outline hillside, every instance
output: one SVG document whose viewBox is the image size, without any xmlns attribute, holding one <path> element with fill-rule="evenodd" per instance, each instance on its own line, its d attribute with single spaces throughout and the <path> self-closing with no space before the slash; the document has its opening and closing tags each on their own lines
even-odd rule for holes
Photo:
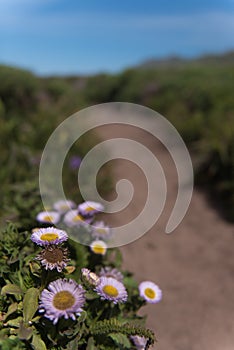
<svg viewBox="0 0 234 350">
<path fill-rule="evenodd" d="M 174 67 L 175 68 L 187 66 L 211 65 L 209 64 L 216 65 L 233 65 L 234 59 L 234 51 L 231 51 L 226 53 L 218 55 L 213 54 L 205 55 L 195 58 L 184 58 L 177 56 L 172 56 L 162 59 L 151 59 L 147 60 L 136 67 L 137 68 L 149 69 L 168 68 Z"/>
<path fill-rule="evenodd" d="M 176 58 L 158 61 L 152 61 L 135 68 L 128 69 L 117 75 L 101 74 L 89 77 L 38 77 L 29 72 L 12 67 L 0 66 L 0 137 L 2 146 L 0 158 L 1 163 L 0 178 L 2 184 L 1 197 L 7 190 L 8 186 L 35 177 L 36 167 L 32 167 L 32 159 L 38 159 L 47 139 L 56 126 L 65 118 L 78 110 L 94 104 L 115 101 L 125 101 L 145 105 L 161 113 L 171 121 L 181 134 L 193 155 L 196 173 L 196 180 L 211 192 L 212 198 L 216 194 L 219 199 L 215 202 L 227 203 L 224 212 L 225 216 L 234 221 L 234 92 L 233 88 L 234 68 L 234 52 L 218 56 L 205 56 L 195 60 L 187 61 Z M 72 153 L 83 155 L 88 146 L 87 140 L 83 140 Z"/>
</svg>

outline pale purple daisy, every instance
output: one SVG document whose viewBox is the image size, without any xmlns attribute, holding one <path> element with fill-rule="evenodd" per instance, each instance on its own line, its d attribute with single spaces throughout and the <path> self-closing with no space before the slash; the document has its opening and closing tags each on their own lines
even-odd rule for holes
<svg viewBox="0 0 234 350">
<path fill-rule="evenodd" d="M 68 238 L 68 236 L 66 232 L 62 230 L 57 229 L 53 227 L 47 227 L 49 228 L 44 228 L 33 230 L 33 232 L 31 236 L 31 240 L 38 245 L 42 246 L 53 245 L 51 244 L 55 245 L 59 244 L 67 240 Z"/>
<path fill-rule="evenodd" d="M 55 210 L 61 213 L 64 213 L 76 207 L 76 205 L 73 201 L 69 200 L 58 200 L 60 201 L 56 201 L 53 206 Z"/>
<path fill-rule="evenodd" d="M 158 303 L 162 298 L 162 292 L 160 288 L 154 283 L 150 281 L 143 281 L 145 282 L 141 282 L 138 288 L 139 288 L 139 292 L 140 296 L 150 303 Z"/>
<path fill-rule="evenodd" d="M 137 350 L 144 350 L 147 344 L 147 339 L 145 337 L 137 336 L 139 335 L 135 335 L 130 337 L 136 347 Z"/>
<path fill-rule="evenodd" d="M 36 217 L 37 221 L 42 223 L 57 224 L 60 220 L 60 214 L 58 212 L 54 211 L 43 211 L 39 213 L 38 213 Z"/>
<path fill-rule="evenodd" d="M 91 201 L 86 201 L 79 205 L 78 206 L 78 212 L 84 217 L 92 217 L 97 213 L 101 212 L 104 210 L 104 206 L 100 203 L 95 202 Z"/>
<path fill-rule="evenodd" d="M 85 226 L 90 223 L 92 219 L 86 219 L 81 215 L 76 211 L 78 210 L 69 210 L 65 215 L 63 220 L 65 224 L 69 227 L 76 227 Z"/>
<path fill-rule="evenodd" d="M 114 278 L 119 281 L 122 282 L 123 282 L 123 278 L 124 278 L 122 273 L 118 270 L 116 268 L 108 267 L 103 267 L 105 268 L 101 268 L 99 275 L 101 277 L 110 277 Z"/>
<path fill-rule="evenodd" d="M 97 221 L 92 224 L 92 236 L 96 238 L 100 238 L 106 240 L 104 239 L 109 239 L 111 236 L 111 230 L 109 226 L 105 225 L 103 221 Z"/>
<path fill-rule="evenodd" d="M 117 303 L 126 302 L 127 300 L 128 295 L 125 287 L 122 283 L 111 277 L 100 277 L 99 282 L 95 289 L 96 293 L 100 295 L 102 300 L 107 300 L 111 301 L 115 304 Z"/>
<path fill-rule="evenodd" d="M 40 299 L 39 312 L 44 312 L 44 316 L 51 320 L 55 324 L 57 323 L 59 318 L 63 317 L 66 319 L 71 318 L 75 321 L 77 315 L 79 316 L 83 310 L 82 308 L 85 302 L 85 291 L 82 286 L 77 284 L 74 280 L 70 279 L 59 279 L 50 283 L 47 288 L 42 291 Z"/>
</svg>

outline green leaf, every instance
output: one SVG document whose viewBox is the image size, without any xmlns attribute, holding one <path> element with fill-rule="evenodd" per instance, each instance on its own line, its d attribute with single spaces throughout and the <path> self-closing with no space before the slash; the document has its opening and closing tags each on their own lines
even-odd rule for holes
<svg viewBox="0 0 234 350">
<path fill-rule="evenodd" d="M 90 337 L 88 340 L 88 341 L 87 345 L 86 350 L 96 350 L 97 349 L 95 345 L 95 343 L 93 337 Z"/>
<path fill-rule="evenodd" d="M 23 302 L 23 313 L 24 321 L 27 323 L 32 320 L 32 319 L 38 308 L 38 304 L 39 290 L 36 288 L 31 288 L 29 289 L 28 289 L 25 295 Z"/>
<path fill-rule="evenodd" d="M 92 291 L 88 292 L 85 293 L 86 300 L 92 300 L 100 298 L 99 297 L 99 295 L 96 295 L 98 294 Z"/>
<path fill-rule="evenodd" d="M 76 338 L 74 339 L 68 343 L 68 344 L 66 349 L 69 350 L 76 350 L 80 347 L 77 346 L 79 345 L 78 342 L 79 342 L 78 338 Z"/>
<path fill-rule="evenodd" d="M 131 344 L 128 338 L 125 334 L 119 333 L 113 333 L 109 334 L 109 336 L 116 344 L 118 346 L 120 345 L 121 346 L 125 349 L 127 349 L 131 348 Z"/>
<path fill-rule="evenodd" d="M 39 262 L 32 261 L 29 263 L 29 267 L 31 272 L 34 276 L 38 277 L 40 276 L 40 272 L 41 268 L 39 264 L 37 263 Z"/>
<path fill-rule="evenodd" d="M 47 350 L 46 346 L 44 342 L 40 337 L 39 335 L 35 334 L 33 334 L 32 342 L 32 346 L 34 350 Z"/>
<path fill-rule="evenodd" d="M 8 308 L 8 310 L 4 317 L 4 320 L 6 320 L 8 316 L 12 314 L 16 311 L 17 311 L 18 307 L 18 304 L 16 303 L 11 304 Z"/>
<path fill-rule="evenodd" d="M 24 323 L 22 321 L 20 324 L 19 331 L 18 335 L 19 339 L 28 340 L 31 338 L 33 332 L 32 328 L 25 327 Z"/>
<path fill-rule="evenodd" d="M 23 319 L 20 315 L 18 318 L 10 320 L 6 323 L 6 325 L 11 327 L 15 327 L 19 328 L 20 327 L 20 323 L 24 320 Z"/>
<path fill-rule="evenodd" d="M 20 287 L 14 284 L 8 284 L 4 286 L 1 291 L 1 295 L 12 294 L 23 294 L 23 293 Z"/>
</svg>

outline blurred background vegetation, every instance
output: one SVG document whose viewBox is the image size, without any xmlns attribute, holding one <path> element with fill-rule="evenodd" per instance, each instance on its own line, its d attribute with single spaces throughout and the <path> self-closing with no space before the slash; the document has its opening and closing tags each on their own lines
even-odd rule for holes
<svg viewBox="0 0 234 350">
<path fill-rule="evenodd" d="M 106 74 L 100 74 L 92 76 L 39 77 L 27 71 L 7 66 L 0 66 L 0 141 L 1 145 L 0 158 L 0 197 L 9 207 L 14 200 L 12 196 L 12 186 L 18 188 L 32 181 L 37 186 L 40 157 L 42 151 L 49 136 L 60 122 L 73 113 L 86 107 L 94 104 L 117 101 L 137 103 L 151 108 L 168 118 L 177 129 L 186 143 L 193 158 L 196 176 L 196 183 L 206 189 L 225 214 L 226 218 L 234 221 L 234 91 L 233 87 L 234 69 L 234 53 L 230 52 L 221 56 L 205 56 L 196 60 L 183 60 L 175 57 L 163 60 L 152 60 L 114 75 Z M 83 138 L 71 149 L 71 155 L 84 156 L 88 149 L 95 143 L 95 138 Z M 110 188 L 111 182 L 106 171 L 99 185 L 106 193 Z M 77 173 L 70 169 L 64 181 L 70 183 L 76 180 Z M 70 187 L 70 196 L 77 200 L 74 194 Z M 5 204 L 1 206 L 0 215 L 4 209 Z"/>
</svg>

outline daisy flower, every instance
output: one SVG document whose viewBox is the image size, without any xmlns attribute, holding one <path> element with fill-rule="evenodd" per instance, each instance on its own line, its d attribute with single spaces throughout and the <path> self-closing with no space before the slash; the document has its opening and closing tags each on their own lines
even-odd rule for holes
<svg viewBox="0 0 234 350">
<path fill-rule="evenodd" d="M 87 224 L 91 222 L 91 219 L 88 220 L 83 217 L 79 214 L 78 214 L 77 210 L 70 210 L 65 214 L 64 219 L 64 223 L 69 227 L 78 227 Z"/>
<path fill-rule="evenodd" d="M 141 282 L 139 286 L 139 290 L 140 296 L 150 303 L 155 303 L 159 302 L 162 298 L 162 292 L 158 286 L 154 283 L 150 281 L 143 281 L 145 282 Z"/>
<path fill-rule="evenodd" d="M 54 211 L 43 211 L 39 213 L 38 213 L 36 217 L 37 221 L 43 223 L 57 224 L 59 222 L 60 218 L 60 214 L 58 212 Z"/>
<path fill-rule="evenodd" d="M 40 299 L 39 312 L 45 312 L 44 316 L 50 319 L 55 324 L 57 323 L 59 318 L 63 317 L 66 319 L 71 318 L 74 320 L 76 319 L 75 315 L 80 315 L 83 310 L 82 308 L 85 302 L 85 292 L 82 286 L 77 284 L 74 280 L 70 279 L 59 279 L 50 283 L 47 288 L 42 291 Z"/>
<path fill-rule="evenodd" d="M 78 212 L 84 217 L 91 217 L 95 214 L 104 210 L 104 206 L 100 203 L 95 202 L 91 201 L 87 201 L 79 205 L 78 206 Z"/>
<path fill-rule="evenodd" d="M 144 350 L 146 346 L 147 342 L 147 339 L 144 337 L 140 337 L 142 336 L 134 335 L 136 336 L 132 336 L 130 337 L 136 347 L 137 350 Z"/>
<path fill-rule="evenodd" d="M 38 245 L 44 246 L 53 244 L 57 244 L 56 245 L 65 241 L 68 239 L 68 236 L 66 232 L 62 230 L 57 229 L 53 227 L 47 227 L 49 228 L 44 228 L 38 229 L 32 233 L 31 238 L 32 241 Z"/>
<path fill-rule="evenodd" d="M 92 236 L 96 238 L 109 239 L 111 235 L 111 231 L 110 227 L 106 226 L 103 221 L 98 221 L 92 224 Z"/>
<path fill-rule="evenodd" d="M 101 240 L 96 240 L 94 241 L 90 244 L 90 248 L 92 252 L 96 254 L 105 255 L 107 250 L 107 246 L 105 242 Z"/>
<path fill-rule="evenodd" d="M 123 278 L 123 274 L 120 271 L 115 268 L 109 267 L 103 267 L 105 268 L 101 268 L 101 270 L 99 274 L 100 277 L 110 277 L 114 278 L 119 281 L 122 282 L 124 277 Z"/>
<path fill-rule="evenodd" d="M 95 291 L 96 291 L 98 295 L 100 295 L 102 300 L 108 300 L 112 301 L 115 305 L 117 303 L 126 302 L 128 296 L 125 287 L 122 283 L 111 277 L 100 277 L 99 283 L 96 287 Z"/>
<path fill-rule="evenodd" d="M 58 200 L 60 201 L 56 201 L 53 206 L 55 210 L 56 210 L 61 213 L 64 213 L 76 207 L 76 205 L 73 201 L 69 200 Z"/>
<path fill-rule="evenodd" d="M 44 266 L 46 270 L 50 270 L 57 269 L 58 272 L 62 272 L 63 268 L 67 266 L 67 263 L 71 260 L 69 259 L 68 258 L 68 252 L 67 248 L 63 248 L 58 246 L 50 245 L 52 246 L 48 246 L 39 253 L 35 259 L 40 261 L 42 266 Z"/>
</svg>

